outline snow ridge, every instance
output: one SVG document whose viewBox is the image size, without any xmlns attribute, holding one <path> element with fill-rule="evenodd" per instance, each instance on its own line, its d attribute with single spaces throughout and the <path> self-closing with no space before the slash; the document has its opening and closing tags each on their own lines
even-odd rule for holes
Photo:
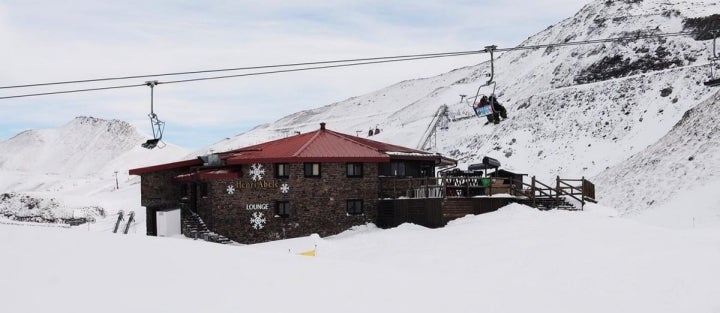
<svg viewBox="0 0 720 313">
<path fill-rule="evenodd" d="M 652 145 L 632 156 L 621 164 L 606 171 L 597 176 L 597 183 L 608 186 L 614 184 L 623 186 L 623 193 L 609 193 L 600 200 L 627 213 L 632 213 L 646 209 L 654 205 L 665 203 L 679 194 L 713 183 L 720 183 L 720 163 L 717 158 L 720 153 L 720 105 L 720 92 L 716 92 L 712 97 L 686 112 L 678 123 L 664 136 Z M 715 196 L 709 193 L 708 197 Z"/>
<path fill-rule="evenodd" d="M 118 209 L 139 207 L 139 194 L 138 178 L 128 176 L 128 169 L 174 161 L 187 154 L 187 150 L 171 145 L 163 149 L 149 150 L 139 147 L 147 138 L 127 122 L 81 116 L 58 128 L 25 131 L 7 140 L 0 142 L 0 192 L 30 193 L 34 197 L 42 199 L 60 197 L 58 208 L 65 208 L 107 202 L 108 198 L 118 198 L 111 201 L 120 204 Z M 120 194 L 110 196 L 102 193 L 113 191 L 119 187 L 138 189 L 131 198 Z M 74 203 L 64 203 L 70 197 L 75 197 Z"/>
</svg>

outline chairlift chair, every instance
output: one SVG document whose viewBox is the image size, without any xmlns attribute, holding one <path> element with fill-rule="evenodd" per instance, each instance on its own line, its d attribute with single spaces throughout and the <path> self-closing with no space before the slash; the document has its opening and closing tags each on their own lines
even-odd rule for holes
<svg viewBox="0 0 720 313">
<path fill-rule="evenodd" d="M 153 138 L 148 140 L 140 146 L 144 148 L 151 149 L 157 147 L 162 149 L 165 145 L 161 142 L 165 123 L 157 118 L 159 117 L 154 113 L 154 88 L 158 83 L 158 81 L 147 81 L 146 85 L 150 87 L 151 91 L 151 111 L 149 115 L 153 136 Z"/>
<path fill-rule="evenodd" d="M 712 56 L 709 58 L 710 62 L 710 80 L 704 82 L 704 85 L 710 87 L 715 87 L 720 86 L 720 77 L 715 78 L 715 67 L 717 66 L 717 62 L 720 60 L 720 56 L 716 53 L 716 45 L 717 33 L 714 33 L 712 52 Z"/>
<path fill-rule="evenodd" d="M 491 68 L 490 79 L 484 84 L 479 87 L 473 100 L 469 102 L 470 98 L 465 95 L 460 95 L 461 99 L 461 102 L 465 101 L 465 103 L 473 109 L 477 117 L 485 117 L 495 113 L 493 106 L 495 99 L 496 82 L 494 80 L 494 51 L 498 46 L 492 45 L 485 47 L 484 51 L 489 52 L 491 59 Z M 480 90 L 492 86 L 492 89 L 489 95 L 482 94 Z M 479 102 L 482 97 L 487 97 L 489 101 L 484 105 L 479 105 Z"/>
</svg>

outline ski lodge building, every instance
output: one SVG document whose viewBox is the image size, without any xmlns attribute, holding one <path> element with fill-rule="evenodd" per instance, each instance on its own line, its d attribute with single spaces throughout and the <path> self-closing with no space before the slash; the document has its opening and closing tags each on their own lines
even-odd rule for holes
<svg viewBox="0 0 720 313">
<path fill-rule="evenodd" d="M 141 175 L 141 205 L 147 208 L 147 235 L 161 235 L 168 226 L 162 217 L 181 208 L 184 225 L 188 216 L 197 216 L 210 231 L 241 243 L 253 243 L 308 235 L 315 233 L 325 236 L 340 233 L 355 225 L 377 222 L 381 177 L 434 178 L 436 166 L 454 166 L 456 161 L 441 155 L 366 139 L 329 130 L 321 122 L 319 130 L 222 153 L 218 153 L 183 161 L 130 170 L 130 175 Z"/>
<path fill-rule="evenodd" d="M 490 212 L 514 201 L 542 209 L 562 208 L 581 209 L 586 202 L 595 202 L 595 185 L 584 179 L 557 179 L 554 184 L 545 184 L 532 177 L 529 183 L 523 180 L 526 175 L 501 169 L 497 160 L 485 156 L 482 163 L 470 165 L 466 172 L 455 167 L 458 162 L 442 155 L 384 143 L 328 130 L 322 122 L 319 130 L 226 152 L 207 155 L 189 160 L 130 170 L 130 175 L 141 175 L 141 205 L 146 207 L 147 234 L 154 236 L 184 235 L 219 242 L 255 243 L 314 234 L 325 236 L 336 234 L 355 226 L 370 223 L 386 228 L 409 222 L 428 227 L 442 227 L 450 220 L 468 215 Z"/>
</svg>

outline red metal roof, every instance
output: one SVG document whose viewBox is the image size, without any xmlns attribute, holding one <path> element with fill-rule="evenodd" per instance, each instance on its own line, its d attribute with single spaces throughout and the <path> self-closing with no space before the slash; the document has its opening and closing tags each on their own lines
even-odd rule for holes
<svg viewBox="0 0 720 313">
<path fill-rule="evenodd" d="M 434 161 L 438 163 L 447 161 L 448 159 L 432 153 L 400 146 L 393 145 L 333 131 L 325 129 L 325 125 L 321 122 L 321 128 L 316 131 L 267 142 L 219 154 L 220 158 L 225 161 L 226 165 L 250 164 L 255 163 L 289 163 L 312 162 L 374 162 L 379 163 L 388 162 L 392 159 L 405 159 Z M 161 170 L 182 167 L 173 165 L 188 164 L 187 167 L 203 164 L 198 159 L 133 170 L 129 173 L 135 175 Z"/>
<path fill-rule="evenodd" d="M 141 175 L 147 173 L 159 171 L 172 169 L 183 168 L 194 166 L 203 165 L 202 161 L 198 159 L 192 159 L 188 160 L 158 165 L 140 168 L 132 169 L 128 170 L 130 175 Z"/>
<path fill-rule="evenodd" d="M 184 174 L 179 175 L 175 177 L 176 180 L 188 182 L 189 181 L 201 180 L 218 179 L 235 179 L 239 178 L 241 174 L 239 169 L 202 169 L 196 171 Z"/>
</svg>

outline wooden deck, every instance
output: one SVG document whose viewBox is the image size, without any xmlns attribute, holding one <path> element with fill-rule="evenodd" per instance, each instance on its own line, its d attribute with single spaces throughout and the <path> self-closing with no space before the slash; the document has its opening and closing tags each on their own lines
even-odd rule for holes
<svg viewBox="0 0 720 313">
<path fill-rule="evenodd" d="M 559 209 L 582 210 L 586 202 L 595 202 L 595 186 L 585 179 L 562 179 L 558 177 L 553 187 L 538 181 L 533 176 L 530 183 L 503 177 L 459 177 L 423 178 L 388 178 L 381 178 L 379 194 L 378 217 L 378 227 L 394 227 L 406 222 L 433 228 L 445 226 L 448 221 L 471 214 L 480 214 L 493 211 L 510 203 L 521 203 L 540 209 Z M 580 207 L 570 203 L 573 199 Z"/>
</svg>

